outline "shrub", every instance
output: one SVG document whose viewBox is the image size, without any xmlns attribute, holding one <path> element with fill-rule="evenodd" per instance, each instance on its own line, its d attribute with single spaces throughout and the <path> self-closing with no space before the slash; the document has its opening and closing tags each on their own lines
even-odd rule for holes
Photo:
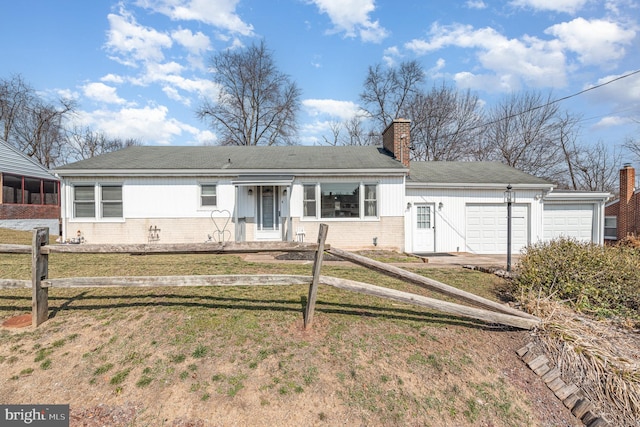
<svg viewBox="0 0 640 427">
<path fill-rule="evenodd" d="M 526 248 L 519 262 L 517 276 L 513 283 L 515 293 L 524 297 L 549 298 L 566 302 L 577 310 L 608 317 L 617 316 L 640 318 L 640 249 L 629 245 L 605 246 L 579 242 L 575 239 L 561 238 L 551 241 L 532 245 Z"/>
</svg>

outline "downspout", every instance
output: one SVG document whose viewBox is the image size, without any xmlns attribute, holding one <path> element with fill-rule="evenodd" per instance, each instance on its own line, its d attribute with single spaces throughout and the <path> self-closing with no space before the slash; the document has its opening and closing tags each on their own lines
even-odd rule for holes
<svg viewBox="0 0 640 427">
<path fill-rule="evenodd" d="M 238 197 L 239 193 L 238 184 L 233 187 L 235 188 L 234 207 L 234 226 L 235 242 L 238 242 L 240 237 L 239 238 L 239 234 L 240 228 L 238 222 Z"/>
<path fill-rule="evenodd" d="M 292 241 L 293 239 L 292 229 L 293 225 L 293 224 L 291 212 L 292 184 L 290 184 L 287 188 L 287 216 L 286 220 L 288 225 L 287 227 L 286 234 L 286 241 Z"/>
</svg>

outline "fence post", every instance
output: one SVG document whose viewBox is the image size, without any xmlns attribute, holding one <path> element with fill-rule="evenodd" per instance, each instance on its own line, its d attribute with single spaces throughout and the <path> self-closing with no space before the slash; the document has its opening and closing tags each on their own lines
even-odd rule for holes
<svg viewBox="0 0 640 427">
<path fill-rule="evenodd" d="M 48 274 L 48 254 L 41 254 L 41 247 L 49 243 L 49 228 L 36 228 L 33 233 L 32 248 L 32 326 L 36 327 L 48 319 L 48 288 L 41 287 L 41 281 L 47 278 Z"/>
<path fill-rule="evenodd" d="M 305 309 L 304 320 L 304 328 L 306 329 L 312 325 L 313 318 L 317 296 L 317 291 L 321 268 L 323 260 L 325 242 L 328 231 L 328 224 L 320 224 L 318 236 L 318 243 L 313 268 L 313 272 L 312 281 L 309 288 L 309 293 Z"/>
</svg>

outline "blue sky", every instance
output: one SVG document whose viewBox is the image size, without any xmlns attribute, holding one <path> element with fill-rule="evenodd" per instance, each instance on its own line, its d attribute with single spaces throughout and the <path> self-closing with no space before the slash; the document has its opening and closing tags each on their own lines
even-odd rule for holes
<svg viewBox="0 0 640 427">
<path fill-rule="evenodd" d="M 328 123 L 347 119 L 358 110 L 359 94 L 369 66 L 379 63 L 395 64 L 416 58 L 427 72 L 429 81 L 438 85 L 444 81 L 462 90 L 473 90 L 487 106 L 513 91 L 528 90 L 552 91 L 554 98 L 564 97 L 640 69 L 640 4 L 633 0 L 593 1 L 589 0 L 437 1 L 415 0 L 135 0 L 121 1 L 93 0 L 24 0 L 3 2 L 0 18 L 0 77 L 7 78 L 17 72 L 45 97 L 75 97 L 79 106 L 78 123 L 113 136 L 138 139 L 152 145 L 195 145 L 215 142 L 215 134 L 194 113 L 205 97 L 215 99 L 217 91 L 207 67 L 210 57 L 217 52 L 264 41 L 273 52 L 278 68 L 297 82 L 302 91 L 300 144 L 320 143 L 323 135 L 329 136 Z M 563 109 L 583 116 L 581 138 L 585 143 L 601 140 L 614 148 L 628 137 L 636 137 L 640 126 L 640 73 L 562 102 Z"/>
</svg>

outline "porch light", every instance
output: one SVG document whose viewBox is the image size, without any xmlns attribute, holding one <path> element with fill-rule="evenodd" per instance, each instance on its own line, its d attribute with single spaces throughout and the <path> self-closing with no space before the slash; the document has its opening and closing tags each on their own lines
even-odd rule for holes
<svg viewBox="0 0 640 427">
<path fill-rule="evenodd" d="M 248 189 L 248 194 L 250 197 L 253 193 L 253 190 L 252 189 Z"/>
<path fill-rule="evenodd" d="M 504 193 L 504 200 L 507 205 L 507 272 L 511 272 L 511 253 L 512 221 L 512 203 L 515 203 L 515 192 L 512 188 L 511 184 L 508 184 L 506 191 Z"/>
<path fill-rule="evenodd" d="M 516 199 L 516 192 L 511 188 L 513 188 L 510 183 L 507 187 L 506 191 L 504 193 L 504 202 L 507 203 L 515 203 Z"/>
<path fill-rule="evenodd" d="M 406 208 L 407 210 L 411 209 L 412 204 L 410 203 L 412 202 L 408 202 Z"/>
<path fill-rule="evenodd" d="M 442 210 L 444 205 L 443 206 L 443 202 L 439 202 L 438 206 L 438 210 Z"/>
</svg>

